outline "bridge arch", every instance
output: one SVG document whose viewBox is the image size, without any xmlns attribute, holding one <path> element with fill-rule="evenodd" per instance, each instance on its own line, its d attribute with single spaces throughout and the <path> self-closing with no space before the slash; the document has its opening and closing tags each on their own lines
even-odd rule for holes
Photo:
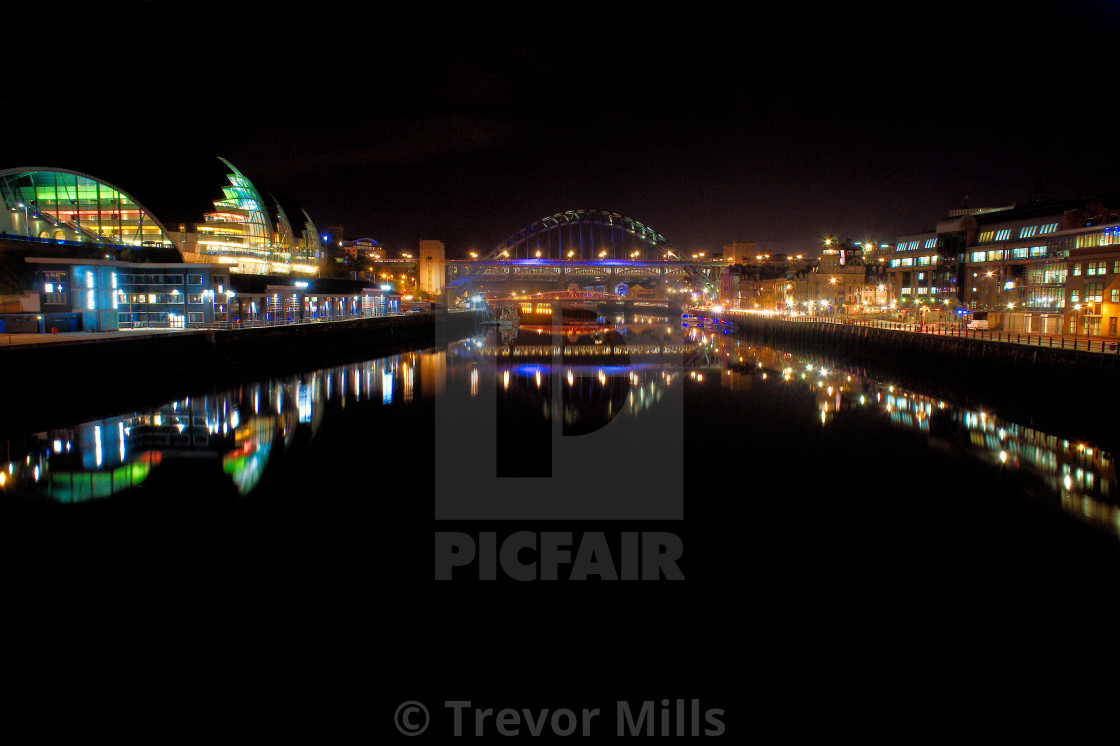
<svg viewBox="0 0 1120 746">
<path fill-rule="evenodd" d="M 664 236 L 638 221 L 617 213 L 598 210 L 566 210 L 537 220 L 515 232 L 491 250 L 485 259 L 568 259 L 583 260 L 606 259 L 636 259 L 644 261 L 672 259 L 679 259 L 679 253 Z"/>
</svg>

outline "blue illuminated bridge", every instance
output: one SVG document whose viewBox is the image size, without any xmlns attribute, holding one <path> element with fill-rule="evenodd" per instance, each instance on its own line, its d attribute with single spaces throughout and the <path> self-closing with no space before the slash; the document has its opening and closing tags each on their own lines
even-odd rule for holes
<svg viewBox="0 0 1120 746">
<path fill-rule="evenodd" d="M 541 284 L 609 285 L 622 281 L 660 280 L 679 289 L 707 290 L 714 295 L 723 261 L 684 256 L 662 235 L 637 221 L 615 213 L 593 210 L 572 210 L 541 218 L 516 232 L 485 255 L 446 263 L 446 284 L 449 295 L 460 297 L 476 289 L 506 287 L 513 281 Z"/>
</svg>

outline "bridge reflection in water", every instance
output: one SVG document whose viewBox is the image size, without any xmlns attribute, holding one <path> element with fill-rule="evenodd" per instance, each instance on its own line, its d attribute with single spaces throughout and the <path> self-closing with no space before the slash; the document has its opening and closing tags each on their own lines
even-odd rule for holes
<svg viewBox="0 0 1120 746">
<path fill-rule="evenodd" d="M 485 335 L 456 345 L 454 370 L 469 369 L 471 397 L 479 396 L 479 378 L 495 390 L 497 477 L 553 477 L 554 436 L 588 436 L 621 417 L 634 418 L 658 404 L 672 387 L 678 384 L 690 356 L 699 346 L 681 339 L 680 329 L 662 311 L 662 316 L 617 314 L 596 322 L 547 325 L 523 325 L 514 331 L 491 330 Z"/>
<path fill-rule="evenodd" d="M 802 417 L 810 407 L 817 430 L 825 432 L 853 417 L 874 416 L 873 426 L 906 431 L 925 439 L 930 449 L 950 451 L 999 471 L 1031 475 L 1067 513 L 1120 539 L 1120 494 L 1113 455 L 1093 443 L 1062 437 L 1008 420 L 997 413 L 966 407 L 851 370 L 833 369 L 826 360 L 751 345 L 718 329 L 681 328 L 679 321 L 653 317 L 629 317 L 581 327 L 521 328 L 513 335 L 490 331 L 437 350 L 420 351 L 243 384 L 216 393 L 186 397 L 157 406 L 3 440 L 0 492 L 25 494 L 63 503 L 84 502 L 146 487 L 169 462 L 189 462 L 222 475 L 234 495 L 255 492 L 274 459 L 293 459 L 328 476 L 336 466 L 301 448 L 349 404 L 363 403 L 362 417 L 355 438 L 411 437 L 430 424 L 416 423 L 416 432 L 379 433 L 376 412 L 387 405 L 411 413 L 420 399 L 436 398 L 449 388 L 468 397 L 494 396 L 499 408 L 498 474 L 542 477 L 553 470 L 547 439 L 558 432 L 573 435 L 592 433 L 621 417 L 639 423 L 683 385 L 686 398 L 700 396 L 716 402 L 727 423 L 712 423 L 733 453 L 737 430 L 766 430 L 758 412 L 738 409 L 741 394 L 762 398 L 787 417 Z M 836 442 L 833 447 L 859 453 L 860 444 Z M 870 465 L 892 453 L 860 454 Z"/>
</svg>

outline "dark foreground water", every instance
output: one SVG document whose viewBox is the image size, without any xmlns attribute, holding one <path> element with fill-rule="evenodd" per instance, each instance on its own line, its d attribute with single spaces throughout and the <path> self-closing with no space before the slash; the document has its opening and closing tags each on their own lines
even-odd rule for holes
<svg viewBox="0 0 1120 746">
<path fill-rule="evenodd" d="M 1027 550 L 1068 544 L 1085 553 L 1120 545 L 1120 513 L 1114 457 L 1091 442 L 1054 435 L 1002 418 L 999 412 L 970 408 L 828 366 L 817 359 L 748 344 L 723 328 L 689 328 L 673 318 L 631 317 L 559 330 L 523 329 L 517 336 L 491 329 L 448 345 L 238 386 L 3 441 L 3 505 L 8 525 L 143 535 L 182 524 L 218 531 L 262 524 L 286 525 L 298 544 L 300 527 L 376 505 L 395 512 L 405 505 L 430 518 L 482 518 L 487 508 L 473 510 L 472 491 L 493 490 L 503 477 L 540 494 L 548 482 L 571 480 L 551 514 L 497 515 L 525 519 L 724 519 L 796 542 L 801 557 L 850 540 L 857 553 L 891 545 L 911 556 L 924 541 L 951 542 L 966 553 Z M 616 476 L 618 492 L 632 493 L 615 514 L 581 502 L 580 485 L 603 474 Z"/>
<path fill-rule="evenodd" d="M 567 691 L 570 705 L 598 697 L 715 697 L 747 718 L 773 699 L 749 700 L 742 684 L 804 685 L 798 670 L 829 668 L 829 686 L 846 687 L 829 656 L 841 656 L 845 672 L 871 656 L 906 656 L 960 633 L 996 646 L 1030 617 L 993 632 L 982 621 L 1012 594 L 1043 594 L 1076 582 L 1105 598 L 1113 594 L 1120 557 L 1120 516 L 1114 455 L 1067 432 L 1057 436 L 978 410 L 773 349 L 753 347 L 720 329 L 683 328 L 679 319 L 629 318 L 577 329 L 484 333 L 449 345 L 238 386 L 10 439 L 3 444 L 2 524 L 11 598 L 23 614 L 47 600 L 67 639 L 105 639 L 78 632 L 99 619 L 112 618 L 114 648 L 127 650 L 140 630 L 157 638 L 156 651 L 204 638 L 229 657 L 268 638 L 266 670 L 285 678 L 297 649 L 316 667 L 355 666 L 398 685 L 376 711 L 411 697 L 516 696 L 548 706 L 548 692 Z M 494 531 L 500 538 L 516 531 L 604 531 L 615 551 L 622 531 L 669 531 L 682 537 L 684 583 L 477 583 L 477 566 L 457 570 L 453 584 L 432 582 L 434 531 Z M 357 690 L 336 691 L 340 678 L 321 680 L 351 715 Z M 718 683 L 731 670 L 741 681 L 730 689 Z M 906 672 L 879 681 L 881 694 Z M 559 687 L 573 675 L 582 682 L 577 689 Z"/>
</svg>

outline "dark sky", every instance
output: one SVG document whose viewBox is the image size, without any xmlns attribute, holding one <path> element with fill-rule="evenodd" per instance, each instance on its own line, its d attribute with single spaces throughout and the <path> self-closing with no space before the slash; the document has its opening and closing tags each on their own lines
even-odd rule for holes
<svg viewBox="0 0 1120 746">
<path fill-rule="evenodd" d="M 501 13 L 489 5 L 451 12 L 425 5 L 415 12 L 386 11 L 376 3 L 357 10 L 328 2 L 297 6 L 168 2 L 100 3 L 93 14 L 73 16 L 57 35 L 34 34 L 6 56 L 35 62 L 12 68 L 0 90 L 0 131 L 6 150 L 0 166 L 57 165 L 89 171 L 130 191 L 168 223 L 194 221 L 217 194 L 220 154 L 233 162 L 262 188 L 286 195 L 305 207 L 321 228 L 341 223 L 348 238 L 371 236 L 393 250 L 410 250 L 423 238 L 443 240 L 452 256 L 490 249 L 519 228 L 552 213 L 577 208 L 615 211 L 651 226 L 683 250 L 718 250 L 725 242 L 756 240 L 776 250 L 815 245 L 825 236 L 883 239 L 928 228 L 951 207 L 1022 202 L 1039 174 L 1051 196 L 1083 196 L 1120 188 L 1120 99 L 1114 86 L 1120 67 L 1120 13 L 1115 2 L 832 5 L 795 4 L 625 10 L 569 5 Z"/>
</svg>

